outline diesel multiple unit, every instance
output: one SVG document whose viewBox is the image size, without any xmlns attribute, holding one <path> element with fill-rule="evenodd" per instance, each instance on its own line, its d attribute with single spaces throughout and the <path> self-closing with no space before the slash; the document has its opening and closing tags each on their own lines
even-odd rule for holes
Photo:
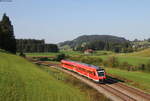
<svg viewBox="0 0 150 101">
<path fill-rule="evenodd" d="M 79 73 L 79 74 L 89 78 L 89 79 L 93 79 L 92 80 L 97 82 L 101 82 L 105 81 L 106 77 L 106 73 L 105 73 L 104 69 L 101 68 L 96 66 L 83 63 L 74 61 L 66 60 L 61 60 L 61 65 L 62 67 L 73 71 Z"/>
</svg>

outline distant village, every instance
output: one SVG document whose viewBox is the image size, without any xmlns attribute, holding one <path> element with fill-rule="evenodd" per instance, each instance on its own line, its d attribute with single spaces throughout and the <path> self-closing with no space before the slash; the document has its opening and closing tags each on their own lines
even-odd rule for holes
<svg viewBox="0 0 150 101">
<path fill-rule="evenodd" d="M 133 41 L 131 43 L 133 49 L 141 49 L 150 48 L 150 37 L 149 39 L 145 40 L 147 39 L 141 41 L 141 40 L 136 39 Z"/>
</svg>

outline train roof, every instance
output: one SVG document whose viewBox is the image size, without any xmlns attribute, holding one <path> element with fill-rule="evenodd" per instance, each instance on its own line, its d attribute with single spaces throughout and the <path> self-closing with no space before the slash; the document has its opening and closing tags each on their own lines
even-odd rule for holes
<svg viewBox="0 0 150 101">
<path fill-rule="evenodd" d="M 69 60 L 65 60 L 67 61 L 79 64 L 93 68 L 95 68 L 97 70 L 104 70 L 102 68 L 94 65 L 84 63 L 75 61 Z"/>
</svg>

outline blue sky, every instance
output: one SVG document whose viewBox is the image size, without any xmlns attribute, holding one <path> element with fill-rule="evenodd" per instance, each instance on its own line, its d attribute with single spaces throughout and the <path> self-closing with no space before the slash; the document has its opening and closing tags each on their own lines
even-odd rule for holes
<svg viewBox="0 0 150 101">
<path fill-rule="evenodd" d="M 150 37 L 150 0 L 12 0 L 12 2 L 0 2 L 0 16 L 1 18 L 4 12 L 9 16 L 14 26 L 15 36 L 18 38 L 28 38 L 45 39 L 47 43 L 56 43 L 67 40 L 72 40 L 78 36 L 88 34 L 86 35 L 97 34 L 103 35 L 105 34 L 114 35 L 124 37 L 130 40 L 137 38 L 142 39 Z"/>
</svg>

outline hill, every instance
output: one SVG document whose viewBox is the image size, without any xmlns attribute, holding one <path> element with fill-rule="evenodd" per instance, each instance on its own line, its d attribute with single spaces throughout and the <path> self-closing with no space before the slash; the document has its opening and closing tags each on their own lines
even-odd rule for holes
<svg viewBox="0 0 150 101">
<path fill-rule="evenodd" d="M 71 48 L 76 47 L 82 44 L 91 43 L 95 41 L 100 41 L 107 42 L 105 41 L 112 43 L 121 43 L 128 42 L 125 38 L 109 35 L 82 35 L 84 36 L 80 36 L 75 39 L 71 41 L 67 41 L 59 43 L 60 48 L 61 47 L 66 46 L 70 46 Z"/>
<path fill-rule="evenodd" d="M 67 84 L 55 79 L 55 78 L 51 76 L 46 72 L 39 68 L 35 65 L 20 57 L 6 53 L 0 51 L 0 100 L 3 101 L 88 101 L 83 93 L 81 93 L 78 89 L 73 87 L 73 86 Z M 77 95 L 76 96 L 76 97 L 73 96 Z"/>
</svg>

